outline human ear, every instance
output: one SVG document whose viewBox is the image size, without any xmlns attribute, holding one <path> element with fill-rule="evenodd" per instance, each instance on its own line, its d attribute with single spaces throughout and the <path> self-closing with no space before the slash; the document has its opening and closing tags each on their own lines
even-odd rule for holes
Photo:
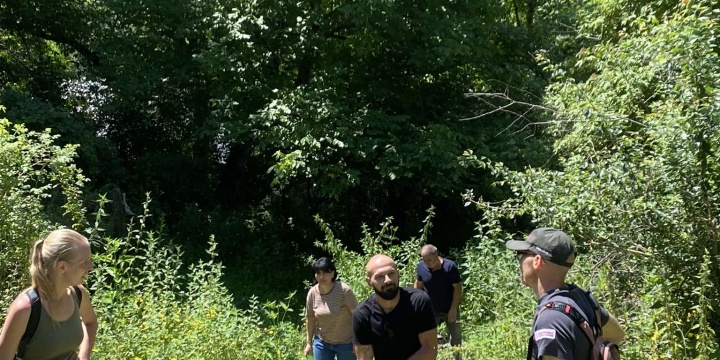
<svg viewBox="0 0 720 360">
<path fill-rule="evenodd" d="M 56 262 L 56 269 L 60 271 L 65 271 L 67 267 L 67 262 L 65 261 L 60 261 Z"/>
<path fill-rule="evenodd" d="M 539 255 L 535 255 L 533 258 L 533 265 L 536 269 L 541 267 L 544 266 L 544 259 Z"/>
</svg>

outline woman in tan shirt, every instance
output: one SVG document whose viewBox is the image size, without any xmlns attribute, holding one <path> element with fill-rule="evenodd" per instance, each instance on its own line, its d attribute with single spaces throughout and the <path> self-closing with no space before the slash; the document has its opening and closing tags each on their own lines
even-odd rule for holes
<svg viewBox="0 0 720 360">
<path fill-rule="evenodd" d="M 315 262 L 313 266 L 315 280 L 307 295 L 306 309 L 307 333 L 305 355 L 313 354 L 314 360 L 334 360 L 337 356 L 337 360 L 355 360 L 352 343 L 352 313 L 359 304 L 352 290 L 345 284 L 338 280 L 335 266 L 329 258 L 323 257 Z"/>
</svg>

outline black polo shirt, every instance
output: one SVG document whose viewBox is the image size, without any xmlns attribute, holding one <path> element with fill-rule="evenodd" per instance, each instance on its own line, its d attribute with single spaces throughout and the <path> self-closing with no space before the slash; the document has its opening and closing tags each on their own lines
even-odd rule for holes
<svg viewBox="0 0 720 360">
<path fill-rule="evenodd" d="M 399 290 L 400 301 L 391 312 L 385 313 L 377 301 L 376 294 L 372 295 L 357 307 L 353 315 L 353 342 L 362 345 L 372 345 L 375 360 L 406 360 L 421 348 L 418 334 L 437 328 L 430 299 L 426 292 L 417 289 L 404 287 Z"/>
</svg>

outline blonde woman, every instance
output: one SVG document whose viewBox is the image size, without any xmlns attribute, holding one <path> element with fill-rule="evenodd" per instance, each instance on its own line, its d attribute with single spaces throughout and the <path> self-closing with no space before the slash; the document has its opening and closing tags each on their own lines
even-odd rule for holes
<svg viewBox="0 0 720 360">
<path fill-rule="evenodd" d="M 0 360 L 11 360 L 17 357 L 26 360 L 86 360 L 90 358 L 97 330 L 97 319 L 86 289 L 81 285 L 89 271 L 93 269 L 90 245 L 86 238 L 73 230 L 64 229 L 51 232 L 46 238 L 37 241 L 34 245 L 30 268 L 32 288 L 19 295 L 9 308 L 0 338 Z M 31 338 L 27 339 L 26 331 L 34 322 L 37 326 Z M 33 307 L 34 299 L 39 299 L 41 305 Z M 30 316 L 36 309 L 40 311 Z"/>
<path fill-rule="evenodd" d="M 305 355 L 313 354 L 314 360 L 334 360 L 337 356 L 337 360 L 355 360 L 352 342 L 352 313 L 358 305 L 357 299 L 349 286 L 338 280 L 335 266 L 329 258 L 323 257 L 314 262 L 313 268 L 315 283 L 308 292 L 306 306 L 307 335 L 306 340 Z"/>
</svg>

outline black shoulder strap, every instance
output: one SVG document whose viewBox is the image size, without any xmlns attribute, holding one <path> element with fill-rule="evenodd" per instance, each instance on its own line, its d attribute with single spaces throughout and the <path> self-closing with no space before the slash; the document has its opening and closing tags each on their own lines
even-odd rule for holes
<svg viewBox="0 0 720 360">
<path fill-rule="evenodd" d="M 77 300 L 78 308 L 80 307 L 83 298 L 81 289 L 78 286 L 74 285 L 73 284 L 73 289 L 74 289 Z"/>
<path fill-rule="evenodd" d="M 585 295 L 592 308 L 594 312 L 595 318 L 595 323 L 593 325 L 599 335 L 602 335 L 602 326 L 603 326 L 601 314 L 600 307 L 599 303 L 592 293 L 586 290 Z"/>
<path fill-rule="evenodd" d="M 26 292 L 31 304 L 31 311 L 25 332 L 22 337 L 15 357 L 20 360 L 24 357 L 25 349 L 28 343 L 29 343 L 37 329 L 39 323 L 41 308 L 41 302 L 39 294 L 36 289 L 32 288 Z"/>
<path fill-rule="evenodd" d="M 577 312 L 579 311 L 569 304 L 562 302 L 557 301 L 553 302 L 546 303 L 544 307 L 538 312 L 538 316 L 545 310 L 550 309 L 554 310 L 559 311 L 567 315 L 585 335 L 591 345 L 595 343 L 598 335 L 586 319 L 582 315 Z"/>
</svg>

